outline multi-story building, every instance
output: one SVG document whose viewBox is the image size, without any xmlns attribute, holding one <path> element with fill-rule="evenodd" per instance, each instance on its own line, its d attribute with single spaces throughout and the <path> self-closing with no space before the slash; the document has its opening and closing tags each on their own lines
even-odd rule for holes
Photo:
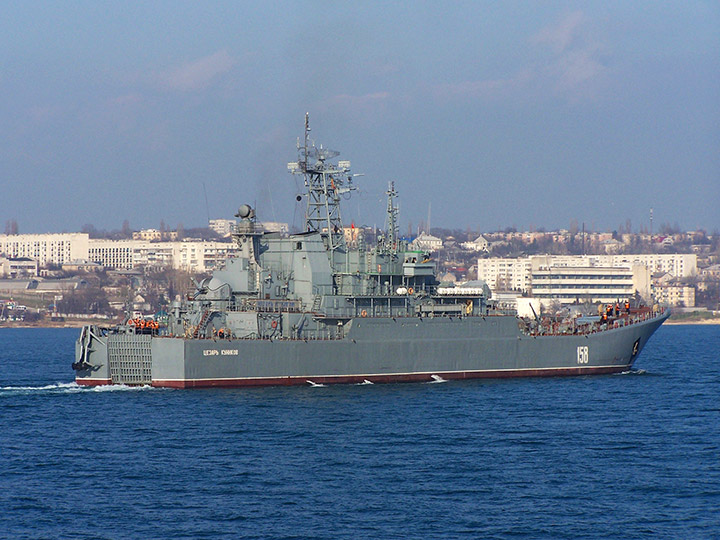
<svg viewBox="0 0 720 540">
<path fill-rule="evenodd" d="M 189 241 L 185 242 L 175 242 L 173 246 L 173 264 L 174 268 L 194 272 L 205 272 L 211 270 L 229 257 L 237 254 L 238 250 L 236 244 L 227 242 L 195 241 Z"/>
<path fill-rule="evenodd" d="M 697 274 L 697 254 L 615 254 L 613 255 L 543 255 L 531 256 L 530 259 L 536 259 L 541 258 L 545 260 L 545 265 L 562 266 L 576 266 L 583 267 L 587 266 L 618 267 L 628 264 L 642 264 L 649 268 L 651 274 L 668 273 L 675 277 L 690 277 Z"/>
<path fill-rule="evenodd" d="M 117 241 L 105 240 L 90 240 L 89 259 L 106 267 L 127 270 L 143 266 L 180 269 L 192 272 L 207 272 L 216 266 L 219 262 L 236 253 L 237 249 L 235 243 L 195 240 L 191 240 L 172 242 L 155 242 L 128 240 Z"/>
<path fill-rule="evenodd" d="M 283 234 L 287 234 L 289 231 L 289 227 L 288 223 L 280 222 L 275 222 L 266 221 L 259 223 L 261 229 L 266 232 L 277 232 Z"/>
<path fill-rule="evenodd" d="M 585 266 L 581 267 L 561 266 L 542 266 L 536 260 L 532 267 L 531 282 L 532 296 L 540 299 L 545 303 L 556 302 L 563 304 L 590 302 L 614 303 L 619 300 L 626 300 L 638 294 L 648 303 L 651 299 L 651 287 L 650 272 L 646 266 L 639 264 L 609 267 Z"/>
<path fill-rule="evenodd" d="M 7 278 L 34 277 L 38 275 L 38 263 L 36 260 L 24 257 L 18 258 L 9 258 L 0 256 L 0 277 Z"/>
<path fill-rule="evenodd" d="M 493 291 L 504 290 L 512 290 L 524 292 L 529 292 L 530 286 L 531 264 L 530 258 L 480 258 L 478 261 L 477 272 L 478 279 L 484 280 Z"/>
<path fill-rule="evenodd" d="M 85 233 L 62 233 L 60 234 L 33 234 L 11 235 L 0 235 L 0 253 L 9 258 L 29 258 L 37 261 L 40 266 L 45 266 L 49 264 L 60 264 L 74 260 L 87 258 L 88 252 L 89 235 Z"/>
<path fill-rule="evenodd" d="M 620 254 L 618 255 L 586 255 L 582 256 L 572 255 L 540 255 L 521 258 L 479 258 L 478 263 L 478 278 L 486 281 L 492 290 L 517 290 L 527 293 L 531 291 L 531 275 L 533 266 L 557 267 L 592 268 L 604 267 L 609 268 L 627 268 L 633 265 L 643 265 L 647 267 L 651 275 L 658 273 L 667 273 L 675 277 L 689 277 L 697 274 L 697 254 Z"/>
<path fill-rule="evenodd" d="M 652 301 L 652 295 L 650 275 L 662 272 L 674 277 L 689 277 L 697 274 L 697 256 L 693 254 L 622 254 L 618 255 L 555 256 L 541 255 L 522 258 L 491 258 L 478 260 L 478 278 L 486 281 L 493 291 L 515 290 L 545 299 L 556 300 L 561 303 L 572 303 L 577 301 L 608 302 L 630 297 L 637 292 L 648 302 Z M 681 301 L 686 305 L 690 300 L 688 292 L 683 292 L 684 296 L 682 300 L 671 297 L 663 298 L 662 302 L 671 305 L 675 302 Z"/>
<path fill-rule="evenodd" d="M 61 265 L 75 263 L 79 261 L 91 261 L 107 268 L 128 270 L 140 266 L 161 266 L 197 272 L 205 272 L 216 266 L 218 262 L 237 252 L 235 243 L 226 242 L 193 240 L 169 242 L 152 242 L 148 240 L 124 240 L 90 239 L 87 233 L 15 235 L 0 235 L 0 254 L 8 259 L 32 259 L 32 266 L 54 264 Z"/>
<path fill-rule="evenodd" d="M 177 231 L 163 231 L 156 229 L 144 229 L 132 233 L 133 240 L 160 241 L 173 241 L 177 240 L 178 235 Z"/>
<path fill-rule="evenodd" d="M 117 241 L 113 240 L 97 239 L 89 240 L 88 251 L 84 258 L 110 268 L 128 270 L 133 268 L 133 253 L 136 245 L 143 241 L 129 240 L 121 240 Z"/>
<path fill-rule="evenodd" d="M 659 285 L 654 288 L 654 295 L 656 302 L 668 306 L 691 307 L 695 307 L 695 289 L 689 286 L 675 285 L 667 284 L 669 285 Z"/>
<path fill-rule="evenodd" d="M 231 235 L 236 229 L 236 220 L 224 219 L 214 219 L 209 221 L 209 228 L 215 232 L 222 237 L 227 237 Z"/>
<path fill-rule="evenodd" d="M 609 264 L 614 265 L 622 263 L 644 264 L 650 270 L 651 274 L 662 273 L 669 273 L 676 277 L 684 278 L 693 276 L 697 274 L 697 255 L 694 253 L 690 254 L 628 254 L 612 255 Z"/>
</svg>

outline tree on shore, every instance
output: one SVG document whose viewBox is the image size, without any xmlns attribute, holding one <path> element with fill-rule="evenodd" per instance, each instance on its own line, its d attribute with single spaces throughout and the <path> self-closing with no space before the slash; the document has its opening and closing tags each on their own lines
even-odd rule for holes
<svg viewBox="0 0 720 540">
<path fill-rule="evenodd" d="M 62 298 L 57 304 L 57 308 L 60 313 L 87 314 L 111 314 L 112 312 L 109 305 L 107 295 L 104 289 L 97 284 L 93 284 L 83 288 L 70 289 L 63 293 Z"/>
<path fill-rule="evenodd" d="M 5 234 L 8 235 L 18 235 L 19 233 L 19 229 L 17 220 L 13 218 L 6 221 L 5 230 Z"/>
</svg>

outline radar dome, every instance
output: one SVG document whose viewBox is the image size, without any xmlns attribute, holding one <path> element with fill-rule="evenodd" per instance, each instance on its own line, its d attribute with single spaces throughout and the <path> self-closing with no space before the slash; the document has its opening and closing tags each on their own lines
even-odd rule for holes
<svg viewBox="0 0 720 540">
<path fill-rule="evenodd" d="M 239 207 L 238 213 L 237 216 L 243 219 L 246 219 L 250 217 L 252 212 L 252 208 L 248 205 L 244 204 Z"/>
</svg>

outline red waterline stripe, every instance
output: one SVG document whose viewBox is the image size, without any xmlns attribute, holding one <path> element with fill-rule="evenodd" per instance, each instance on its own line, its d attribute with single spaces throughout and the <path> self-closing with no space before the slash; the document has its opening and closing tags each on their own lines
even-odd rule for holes
<svg viewBox="0 0 720 540">
<path fill-rule="evenodd" d="M 440 372 L 432 374 L 425 373 L 419 374 L 364 375 L 288 377 L 258 378 L 162 380 L 157 379 L 152 381 L 152 386 L 159 387 L 184 388 L 232 387 L 306 385 L 310 381 L 317 384 L 346 384 L 361 383 L 367 380 L 374 383 L 423 382 L 429 382 L 434 380 L 433 375 L 446 380 L 456 380 L 480 378 L 541 377 L 568 376 L 577 376 L 595 374 L 608 374 L 621 372 L 627 370 L 629 366 L 608 366 L 596 368 L 583 367 L 534 370 L 530 369 L 520 370 L 494 371 L 468 371 L 444 373 Z"/>
<path fill-rule="evenodd" d="M 76 384 L 83 386 L 102 386 L 109 385 L 113 384 L 111 379 L 98 379 L 80 378 L 76 378 Z"/>
</svg>

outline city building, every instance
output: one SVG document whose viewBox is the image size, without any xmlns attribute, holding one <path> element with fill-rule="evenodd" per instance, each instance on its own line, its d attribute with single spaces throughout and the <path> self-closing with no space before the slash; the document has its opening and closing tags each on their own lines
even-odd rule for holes
<svg viewBox="0 0 720 540">
<path fill-rule="evenodd" d="M 616 268 L 628 268 L 634 265 L 645 265 L 651 274 L 666 273 L 676 278 L 685 278 L 697 275 L 697 254 L 628 254 L 606 255 L 538 255 L 520 258 L 478 258 L 477 277 L 487 282 L 492 290 L 516 290 L 526 293 L 531 292 L 531 276 L 533 265 L 537 268 L 542 266 L 551 267 L 593 268 L 597 267 Z"/>
<path fill-rule="evenodd" d="M 507 291 L 512 290 L 527 293 L 530 289 L 531 262 L 530 258 L 479 258 L 477 266 L 477 278 L 486 282 L 492 291 Z"/>
<path fill-rule="evenodd" d="M 490 244 L 484 236 L 480 235 L 475 240 L 462 243 L 461 246 L 463 248 L 472 251 L 480 252 L 489 250 Z"/>
<path fill-rule="evenodd" d="M 89 235 L 85 233 L 61 233 L 59 234 L 33 234 L 11 235 L 0 235 L 0 254 L 10 258 L 27 258 L 34 259 L 41 266 L 46 266 L 51 263 L 59 265 L 74 260 L 88 258 L 88 249 Z"/>
<path fill-rule="evenodd" d="M 532 259 L 541 258 L 545 259 L 545 265 L 562 266 L 577 266 L 581 267 L 592 266 L 619 267 L 628 264 L 642 264 L 648 267 L 651 274 L 668 273 L 675 277 L 683 278 L 697 275 L 697 254 L 625 254 L 603 255 L 539 255 L 529 257 Z"/>
<path fill-rule="evenodd" d="M 442 240 L 439 238 L 424 232 L 422 232 L 410 245 L 411 249 L 415 250 L 432 252 L 440 250 L 442 248 L 443 244 Z"/>
<path fill-rule="evenodd" d="M 654 287 L 654 293 L 655 301 L 660 304 L 672 307 L 695 307 L 695 288 L 688 286 L 667 284 Z"/>
<path fill-rule="evenodd" d="M 88 258 L 92 261 L 109 268 L 126 270 L 146 266 L 158 268 L 171 268 L 185 270 L 191 272 L 206 272 L 216 267 L 218 263 L 238 252 L 235 243 L 214 241 L 190 240 L 171 242 L 158 242 L 127 240 L 116 241 L 108 240 L 91 240 Z"/>
<path fill-rule="evenodd" d="M 259 224 L 262 230 L 266 232 L 275 232 L 283 234 L 288 234 L 289 231 L 289 227 L 288 223 L 280 222 L 276 222 L 264 221 Z"/>
<path fill-rule="evenodd" d="M 583 256 L 569 255 L 540 255 L 521 258 L 479 258 L 477 276 L 488 283 L 493 291 L 519 291 L 542 299 L 547 302 L 556 301 L 563 304 L 587 301 L 594 302 L 613 302 L 619 299 L 628 298 L 637 293 L 648 302 L 653 301 L 651 276 L 655 274 L 667 274 L 667 279 L 658 283 L 667 284 L 671 279 L 691 277 L 697 275 L 697 254 L 618 254 L 614 255 L 587 255 Z M 694 303 L 694 296 L 690 299 L 690 292 L 667 289 L 661 301 L 668 305 L 679 305 L 672 302 Z"/>
<path fill-rule="evenodd" d="M 158 241 L 172 241 L 177 240 L 178 235 L 177 231 L 161 231 L 157 229 L 144 229 L 132 233 L 133 240 Z"/>
<path fill-rule="evenodd" d="M 103 266 L 97 263 L 91 261 L 85 260 L 79 260 L 61 264 L 62 271 L 77 272 L 99 272 L 105 269 Z"/>
<path fill-rule="evenodd" d="M 226 219 L 214 219 L 209 221 L 209 228 L 215 232 L 222 237 L 229 237 L 234 231 L 235 233 L 237 223 L 236 220 Z"/>
<path fill-rule="evenodd" d="M 88 244 L 88 250 L 85 256 L 80 258 L 84 258 L 108 268 L 129 270 L 133 268 L 133 254 L 135 247 L 142 241 L 130 240 L 121 240 L 91 239 Z"/>
<path fill-rule="evenodd" d="M 213 269 L 230 257 L 238 253 L 238 249 L 236 243 L 211 241 L 191 241 L 189 242 L 178 242 L 174 243 L 173 260 L 173 267 L 192 272 L 206 272 Z"/>
<path fill-rule="evenodd" d="M 569 266 L 544 266 L 537 263 L 541 261 L 533 261 L 531 277 L 531 288 L 532 296 L 539 299 L 545 304 L 556 302 L 562 304 L 568 304 L 590 302 L 614 303 L 619 300 L 626 300 L 638 294 L 647 302 L 651 302 L 651 282 L 649 268 L 640 264 L 629 264 L 614 267 L 596 266 L 573 267 Z"/>
<path fill-rule="evenodd" d="M 361 230 L 353 225 L 349 227 L 343 227 L 343 233 L 345 241 L 348 246 L 354 247 L 358 247 L 361 236 Z"/>
<path fill-rule="evenodd" d="M 34 277 L 38 276 L 38 263 L 36 260 L 25 257 L 15 258 L 11 258 L 0 256 L 0 277 L 7 278 Z"/>
</svg>

